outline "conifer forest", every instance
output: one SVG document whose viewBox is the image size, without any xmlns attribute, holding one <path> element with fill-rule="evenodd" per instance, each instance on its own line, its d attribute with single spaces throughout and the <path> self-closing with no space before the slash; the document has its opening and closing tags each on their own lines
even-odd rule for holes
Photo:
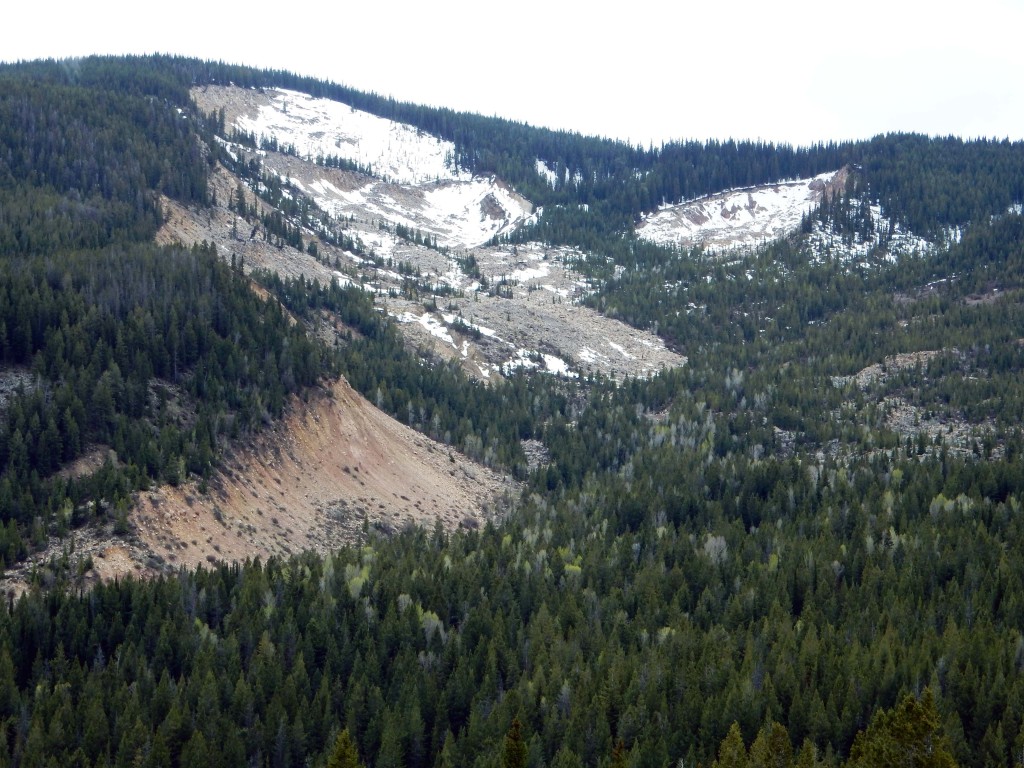
<svg viewBox="0 0 1024 768">
<path fill-rule="evenodd" d="M 1024 143 L 894 134 L 802 147 L 756 142 L 680 142 L 647 149 L 493 118 L 410 104 L 291 74 L 168 56 L 30 62 L 0 66 L 0 370 L 18 374 L 0 401 L 0 571 L 25 570 L 29 588 L 5 591 L 0 609 L 0 766 L 49 767 L 688 768 L 697 767 L 1024 766 Z M 231 209 L 285 249 L 343 248 L 371 259 L 365 246 L 230 151 L 229 139 L 265 152 L 289 150 L 231 133 L 223 116 L 198 109 L 191 89 L 231 83 L 242 88 L 284 88 L 336 101 L 454 143 L 457 168 L 501 179 L 545 212 L 493 244 L 567 246 L 589 255 L 574 266 L 595 288 L 578 300 L 605 316 L 656 334 L 686 362 L 646 377 L 554 376 L 519 370 L 481 382 L 454 364 L 425 360 L 361 286 L 246 268 L 208 243 L 157 243 L 168 200 L 197 212 L 214 206 L 210 177 L 226 167 L 247 185 Z M 515 480 L 509 507 L 480 526 L 363 528 L 358 541 L 331 552 L 160 568 L 156 574 L 86 583 L 72 547 L 77 532 L 99 525 L 130 538 L 137 494 L 160 486 L 215 485 L 225 454 L 281 421 L 293 401 L 339 376 L 393 418 Z M 703 248 L 659 245 L 635 236 L 635 225 L 662 205 L 733 189 L 816 175 L 849 168 L 846 184 L 810 211 L 792 234 L 725 257 Z M 894 260 L 885 248 L 896 231 L 911 231 L 937 246 Z M 837 243 L 876 242 L 870 253 L 851 261 L 812 245 L 823 230 Z M 85 474 L 66 470 L 99 444 L 116 456 Z M 320 158 L 322 166 L 366 175 L 373 170 L 338 158 Z M 437 241 L 404 227 L 395 236 L 438 251 Z M 318 332 L 325 316 L 349 330 L 340 342 Z M 65 555 L 26 565 L 56 539 Z M 538 172 L 538 160 L 557 170 L 553 183 Z"/>
</svg>

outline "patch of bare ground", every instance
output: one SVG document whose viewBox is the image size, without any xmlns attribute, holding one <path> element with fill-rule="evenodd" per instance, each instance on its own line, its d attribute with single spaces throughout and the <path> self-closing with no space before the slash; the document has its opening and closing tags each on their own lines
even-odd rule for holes
<svg viewBox="0 0 1024 768">
<path fill-rule="evenodd" d="M 0 593 L 16 598 L 34 583 L 45 589 L 54 585 L 59 579 L 73 587 L 86 588 L 97 582 L 132 576 L 146 577 L 157 573 L 165 567 L 163 561 L 134 536 L 120 537 L 114 535 L 112 522 L 84 526 L 74 530 L 63 538 L 52 536 L 43 548 L 33 553 L 30 557 L 7 570 L 0 582 Z"/>
<path fill-rule="evenodd" d="M 529 471 L 533 471 L 543 466 L 547 466 L 551 461 L 551 453 L 541 441 L 533 439 L 527 439 L 520 442 L 526 456 Z"/>
<path fill-rule="evenodd" d="M 999 288 L 991 288 L 982 293 L 976 293 L 970 294 L 964 297 L 963 301 L 966 306 L 975 306 L 987 304 L 993 304 L 1006 294 L 1000 292 Z"/>
<path fill-rule="evenodd" d="M 253 89 L 230 86 L 208 85 L 192 89 L 191 94 L 199 109 L 205 113 L 216 112 L 220 109 L 224 110 L 225 126 L 233 126 L 240 116 L 254 117 L 258 115 L 259 107 L 271 104 L 271 99 L 263 89 Z"/>
<path fill-rule="evenodd" d="M 117 537 L 110 519 L 74 530 L 64 538 L 52 537 L 44 548 L 6 572 L 0 584 L 0 594 L 18 596 L 35 581 L 47 588 L 59 577 L 78 587 L 125 576 L 147 577 L 184 567 L 288 555 L 310 550 L 322 553 L 363 540 L 368 532 L 388 534 L 416 524 L 431 528 L 439 523 L 444 529 L 475 528 L 506 509 L 521 489 L 517 483 L 414 431 L 382 413 L 342 380 L 303 399 L 294 398 L 284 419 L 233 450 L 202 493 L 196 481 L 140 493 L 129 515 L 130 534 Z M 111 450 L 99 446 L 66 472 L 85 472 L 110 458 Z"/>
<path fill-rule="evenodd" d="M 141 494 L 130 518 L 141 544 L 156 553 L 169 565 L 192 567 L 199 564 L 296 553 L 305 550 L 325 551 L 359 541 L 369 529 L 389 533 L 413 524 L 431 527 L 439 523 L 447 530 L 477 526 L 500 509 L 519 490 L 511 481 L 414 431 L 377 410 L 343 380 L 310 396 L 306 403 L 296 398 L 284 420 L 235 450 L 202 494 L 194 483 Z"/>
<path fill-rule="evenodd" d="M 35 385 L 35 378 L 29 369 L 11 366 L 0 369 L 0 413 L 4 412 L 13 397 L 22 391 L 30 391 Z"/>
<path fill-rule="evenodd" d="M 168 245 L 177 243 L 189 246 L 206 241 L 216 246 L 218 254 L 228 262 L 233 257 L 243 263 L 247 272 L 256 267 L 279 273 L 284 278 L 294 278 L 302 275 L 309 279 L 317 278 L 322 283 L 329 283 L 333 278 L 333 272 L 312 256 L 287 246 L 279 247 L 265 240 L 262 228 L 247 222 L 226 206 L 238 187 L 239 180 L 219 164 L 211 174 L 209 185 L 217 204 L 208 208 L 189 208 L 168 198 L 162 198 L 165 222 L 156 235 L 156 243 Z M 255 201 L 261 215 L 272 209 L 248 191 L 247 200 L 251 203 Z"/>
<path fill-rule="evenodd" d="M 866 367 L 852 376 L 839 376 L 833 377 L 833 385 L 840 387 L 852 382 L 862 390 L 875 383 L 884 383 L 892 373 L 914 368 L 918 366 L 927 366 L 928 362 L 943 352 L 943 350 L 928 350 L 910 353 L 902 353 L 885 358 L 883 362 Z"/>
<path fill-rule="evenodd" d="M 975 452 L 976 447 L 996 432 L 996 424 L 991 420 L 975 423 L 969 422 L 956 413 L 946 413 L 936 409 L 923 407 L 900 395 L 886 395 L 878 402 L 883 409 L 886 427 L 900 435 L 902 439 L 924 437 L 930 446 L 939 441 L 953 454 L 965 456 Z M 865 391 L 875 385 L 883 385 L 894 375 L 902 371 L 919 367 L 925 368 L 930 361 L 939 355 L 948 352 L 959 354 L 958 350 L 953 348 L 945 350 L 929 350 L 910 353 L 903 353 L 887 357 L 883 362 L 866 367 L 852 376 L 833 376 L 833 384 L 838 387 L 844 387 L 851 383 Z M 991 453 L 996 456 L 1001 455 L 1002 446 L 997 446 Z"/>
<path fill-rule="evenodd" d="M 116 452 L 108 446 L 98 445 L 87 450 L 78 458 L 64 466 L 57 474 L 62 478 L 71 479 L 89 476 L 99 470 L 108 461 L 115 465 L 118 461 Z"/>
</svg>

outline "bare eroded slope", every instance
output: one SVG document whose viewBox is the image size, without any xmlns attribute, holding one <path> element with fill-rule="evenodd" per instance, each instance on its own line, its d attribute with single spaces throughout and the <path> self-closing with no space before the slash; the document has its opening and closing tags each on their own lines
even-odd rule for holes
<svg viewBox="0 0 1024 768">
<path fill-rule="evenodd" d="M 128 518 L 135 532 L 127 538 L 113 537 L 109 525 L 74 531 L 66 541 L 58 539 L 5 576 L 3 588 L 17 593 L 26 587 L 32 569 L 71 550 L 72 571 L 91 557 L 92 567 L 84 573 L 84 582 L 133 575 L 148 576 L 167 569 L 296 553 L 306 550 L 323 552 L 362 540 L 365 531 L 392 532 L 413 523 L 431 528 L 439 522 L 446 529 L 477 526 L 504 506 L 518 490 L 513 482 L 388 417 L 355 391 L 343 380 L 309 394 L 305 402 L 295 397 L 285 419 L 236 447 L 224 460 L 203 494 L 195 480 L 177 487 L 166 486 L 140 494 Z"/>
<path fill-rule="evenodd" d="M 379 411 L 342 380 L 311 397 L 307 403 L 296 400 L 288 417 L 230 456 L 205 495 L 197 493 L 195 487 L 165 488 L 143 495 L 132 514 L 141 542 L 168 562 L 191 566 L 213 559 L 238 560 L 253 556 L 284 555 L 305 550 L 323 551 L 359 540 L 365 527 L 391 532 L 411 523 L 432 527 L 439 521 L 446 529 L 479 524 L 494 508 L 503 492 L 515 490 L 498 475 L 401 424 Z"/>
</svg>

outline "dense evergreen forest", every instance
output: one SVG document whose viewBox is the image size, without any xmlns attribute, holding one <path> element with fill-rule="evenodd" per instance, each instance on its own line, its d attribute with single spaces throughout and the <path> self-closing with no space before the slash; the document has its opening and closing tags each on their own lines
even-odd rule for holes
<svg viewBox="0 0 1024 768">
<path fill-rule="evenodd" d="M 25 766 L 553 766 L 999 766 L 1024 764 L 1024 240 L 1024 145 L 900 135 L 802 148 L 755 143 L 695 142 L 644 148 L 405 103 L 290 74 L 165 56 L 29 63 L 0 67 L 0 362 L 21 381 L 0 407 L 0 559 L 9 566 L 53 535 L 100 522 L 128 534 L 131 494 L 150 485 L 210 477 L 225 447 L 281 416 L 287 399 L 342 371 L 372 402 L 417 429 L 522 479 L 525 491 L 512 515 L 474 531 L 408 530 L 325 556 L 233 564 L 76 589 L 70 575 L 6 601 L 0 613 L 0 765 Z M 503 177 L 547 210 L 538 224 L 514 237 L 578 246 L 595 256 L 579 267 L 604 281 L 588 301 L 607 314 L 655 331 L 687 356 L 686 366 L 643 380 L 511 378 L 485 387 L 452 366 L 425 366 L 363 292 L 225 265 L 211 246 L 157 247 L 150 242 L 163 217 L 158 195 L 203 207 L 224 123 L 194 108 L 190 86 L 229 83 L 301 90 L 412 124 L 456 143 L 459 166 Z M 852 180 L 791 238 L 730 257 L 656 247 L 631 236 L 636 219 L 666 201 L 850 167 Z M 818 224 L 855 238 L 869 230 L 872 204 L 897 223 L 941 245 L 893 265 L 884 246 L 856 263 L 808 254 L 806 236 Z M 331 238 L 330 223 L 297 204 L 263 225 L 289 244 L 305 225 Z M 307 329 L 326 311 L 355 331 L 345 344 L 329 348 Z M 113 452 L 99 471 L 83 476 L 61 471 L 99 444 Z M 550 459 L 531 471 L 522 451 L 524 439 L 542 441 Z M 537 172 L 537 159 L 555 172 L 554 185 Z"/>
</svg>

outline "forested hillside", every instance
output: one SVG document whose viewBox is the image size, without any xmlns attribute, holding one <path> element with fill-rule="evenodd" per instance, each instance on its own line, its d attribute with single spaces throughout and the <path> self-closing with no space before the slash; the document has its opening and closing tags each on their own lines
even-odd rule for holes
<svg viewBox="0 0 1024 768">
<path fill-rule="evenodd" d="M 69 544 L 0 610 L 0 766 L 530 766 L 1004 766 L 1024 763 L 1024 217 L 1024 144 L 899 135 L 801 148 L 724 141 L 644 148 L 407 104 L 294 75 L 170 57 L 35 62 L 0 68 L 0 350 L 5 386 L 0 418 L 0 557 L 8 568 L 57 535 Z M 157 247 L 152 240 L 172 204 L 213 216 L 212 175 L 228 168 L 240 181 L 230 212 L 280 248 L 340 247 L 373 257 L 327 214 L 228 151 L 223 114 L 203 114 L 190 99 L 190 87 L 228 83 L 257 88 L 285 87 L 338 100 L 454 142 L 460 168 L 501 178 L 545 211 L 504 241 L 579 248 L 578 271 L 595 287 L 580 300 L 603 313 L 658 334 L 686 363 L 645 378 L 514 373 L 483 383 L 411 346 L 365 287 L 246 269 L 210 244 Z M 460 531 L 364 528 L 358 545 L 327 555 L 226 564 L 81 587 L 73 533 L 97 525 L 130 538 L 134 492 L 163 483 L 214 483 L 224 452 L 281 417 L 288 399 L 340 373 L 378 407 L 436 440 L 523 481 L 523 493 L 506 517 Z M 633 224 L 660 205 L 743 186 L 843 169 L 850 179 L 788 238 L 726 253 L 666 248 L 635 238 Z M 899 227 L 925 238 L 929 247 L 896 256 L 886 240 Z M 418 282 L 428 304 L 466 299 Z M 106 457 L 93 472 L 74 468 L 89 454 Z"/>
</svg>

